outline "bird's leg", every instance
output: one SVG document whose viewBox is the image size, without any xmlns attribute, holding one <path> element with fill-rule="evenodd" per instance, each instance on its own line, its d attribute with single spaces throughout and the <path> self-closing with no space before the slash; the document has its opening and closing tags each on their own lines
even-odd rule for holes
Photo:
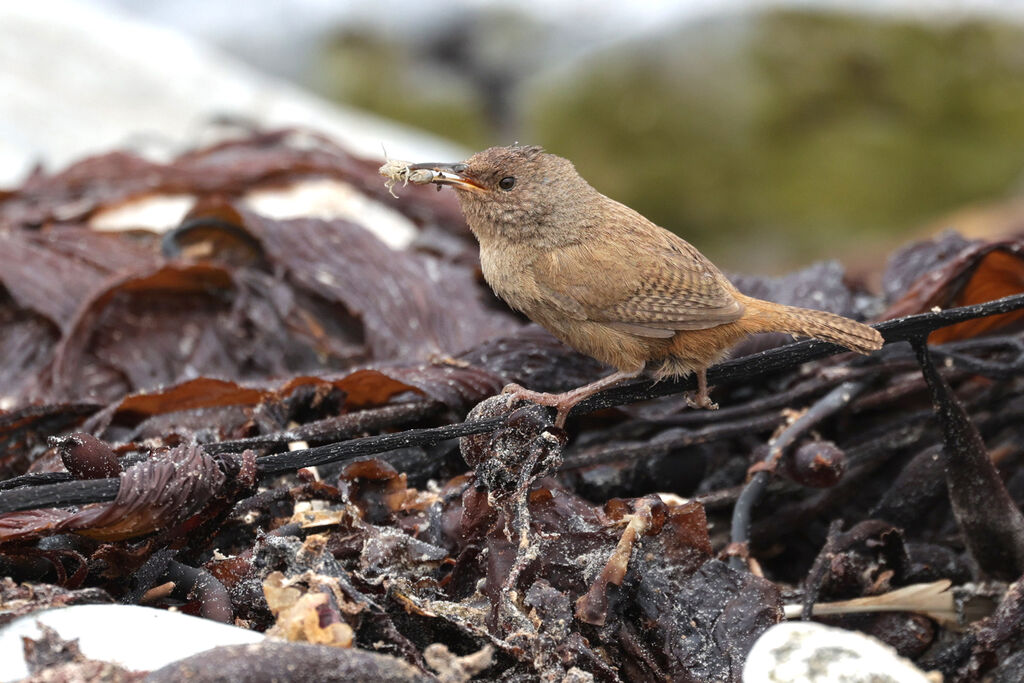
<svg viewBox="0 0 1024 683">
<path fill-rule="evenodd" d="M 601 379 L 591 383 L 566 392 L 558 393 L 548 393 L 529 390 L 517 384 L 510 384 L 503 388 L 503 393 L 509 395 L 511 401 L 517 399 L 525 400 L 542 405 L 557 408 L 555 427 L 563 428 L 569 413 L 573 407 L 585 399 L 609 387 L 629 379 L 635 378 L 642 372 L 642 368 L 635 371 L 627 372 L 619 371 Z"/>
<path fill-rule="evenodd" d="M 719 406 L 711 400 L 709 395 L 706 376 L 706 368 L 700 368 L 695 370 L 698 384 L 698 390 L 695 397 L 691 396 L 687 396 L 687 402 L 691 407 L 712 410 L 717 410 Z"/>
</svg>

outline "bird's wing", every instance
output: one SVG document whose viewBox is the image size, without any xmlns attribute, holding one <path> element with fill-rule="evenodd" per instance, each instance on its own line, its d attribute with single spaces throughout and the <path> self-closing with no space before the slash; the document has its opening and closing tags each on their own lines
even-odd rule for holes
<svg viewBox="0 0 1024 683">
<path fill-rule="evenodd" d="M 743 307 L 717 268 L 687 242 L 664 230 L 658 229 L 634 239 L 580 243 L 547 252 L 532 265 L 538 287 L 567 314 L 575 318 L 603 322 L 629 333 L 651 337 L 670 337 L 680 330 L 706 329 L 737 320 L 743 314 Z"/>
</svg>

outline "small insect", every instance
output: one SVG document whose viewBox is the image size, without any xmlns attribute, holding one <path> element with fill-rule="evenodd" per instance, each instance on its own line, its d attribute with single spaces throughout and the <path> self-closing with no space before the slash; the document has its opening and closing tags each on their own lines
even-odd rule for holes
<svg viewBox="0 0 1024 683">
<path fill-rule="evenodd" d="M 379 168 L 379 174 L 387 179 L 385 186 L 393 197 L 398 198 L 393 189 L 396 183 L 402 182 L 404 187 L 407 183 L 419 184 L 429 184 L 439 173 L 429 169 L 410 169 L 411 163 L 403 161 L 389 159 Z"/>
</svg>

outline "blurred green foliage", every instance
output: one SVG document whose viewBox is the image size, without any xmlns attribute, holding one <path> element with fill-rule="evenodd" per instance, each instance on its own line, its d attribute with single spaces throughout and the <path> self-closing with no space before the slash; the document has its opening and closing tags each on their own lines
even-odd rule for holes
<svg viewBox="0 0 1024 683">
<path fill-rule="evenodd" d="M 534 92 L 531 125 L 539 141 L 575 161 L 580 171 L 600 189 L 733 262 L 747 267 L 833 254 L 906 231 L 964 203 L 1005 195 L 1021 180 L 1024 169 L 1024 31 L 1021 27 L 981 22 L 933 24 L 826 13 L 781 11 L 693 27 L 638 52 L 608 54 L 557 76 Z"/>
<path fill-rule="evenodd" d="M 690 239 L 726 267 L 772 271 L 824 255 L 845 258 L 851 251 L 866 252 L 869 243 L 893 244 L 919 225 L 963 204 L 1006 196 L 1024 177 L 1024 26 L 979 19 L 947 22 L 799 10 L 776 10 L 754 14 L 740 14 L 664 31 L 659 38 L 624 44 L 525 79 L 518 95 L 522 142 L 538 143 L 573 160 L 583 175 L 601 190 Z M 475 148 L 511 142 L 489 135 L 474 93 L 430 76 L 399 50 L 387 46 L 364 57 L 375 62 L 374 72 L 352 61 L 354 50 L 347 51 L 348 69 L 363 72 L 341 95 L 348 101 L 437 132 Z"/>
<path fill-rule="evenodd" d="M 493 144 L 481 99 L 471 84 L 454 74 L 418 60 L 408 46 L 385 37 L 361 32 L 348 31 L 339 35 L 329 43 L 316 70 L 315 88 L 337 100 L 440 135 L 462 143 L 471 149 L 484 148 Z"/>
</svg>

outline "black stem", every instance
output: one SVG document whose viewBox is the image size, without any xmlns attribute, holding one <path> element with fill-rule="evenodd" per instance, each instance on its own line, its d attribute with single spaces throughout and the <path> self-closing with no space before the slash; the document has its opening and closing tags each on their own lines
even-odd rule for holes
<svg viewBox="0 0 1024 683">
<path fill-rule="evenodd" d="M 845 407 L 867 387 L 864 382 L 844 382 L 816 402 L 796 420 L 785 428 L 779 435 L 770 441 L 765 463 L 774 464 L 786 448 L 802 435 L 826 418 Z M 749 544 L 751 522 L 753 509 L 760 500 L 771 478 L 770 470 L 762 470 L 755 473 L 739 496 L 733 511 L 731 526 L 731 544 Z M 741 571 L 745 565 L 745 558 L 741 555 L 732 555 L 729 560 L 731 568 Z"/>
<path fill-rule="evenodd" d="M 931 394 L 934 412 L 942 427 L 943 437 L 944 470 L 951 507 L 967 548 L 982 570 L 991 576 L 1009 581 L 1020 576 L 1024 569 L 1024 516 L 1003 483 L 1001 476 L 993 463 L 980 433 L 965 409 L 935 365 L 927 345 L 923 340 L 914 340 L 913 345 Z"/>
<path fill-rule="evenodd" d="M 26 486 L 16 489 L 0 492 L 0 514 L 30 509 L 67 506 L 114 500 L 120 488 L 120 478 L 106 478 L 108 479 L 79 480 L 35 486 Z"/>
<path fill-rule="evenodd" d="M 259 467 L 261 474 L 270 474 L 366 456 L 406 447 L 432 444 L 449 439 L 497 430 L 506 422 L 502 416 L 485 420 L 461 423 L 428 429 L 413 429 L 394 434 L 372 436 L 259 458 Z M 748 382 L 754 377 L 787 369 L 845 351 L 841 346 L 810 339 L 719 364 L 708 370 L 709 383 L 720 384 L 736 381 Z M 66 482 L 0 491 L 0 514 L 22 510 L 72 505 L 113 500 L 120 485 L 119 478 Z M 937 329 L 976 318 L 1000 314 L 1024 308 L 1024 293 L 989 302 L 884 321 L 875 325 L 888 343 L 920 338 Z M 693 389 L 696 383 L 691 378 L 655 383 L 640 381 L 610 389 L 579 404 L 573 413 L 579 413 L 641 401 Z M 762 472 L 755 475 L 744 492 L 756 502 L 767 483 L 767 474 Z M 211 450 L 221 450 L 212 445 Z"/>
<path fill-rule="evenodd" d="M 482 433 L 495 431 L 505 423 L 505 416 L 432 428 L 406 430 L 399 433 L 365 437 L 312 448 L 265 456 L 258 459 L 257 464 L 261 474 L 272 474 L 356 458 L 414 446 L 431 445 L 450 439 Z"/>
</svg>

